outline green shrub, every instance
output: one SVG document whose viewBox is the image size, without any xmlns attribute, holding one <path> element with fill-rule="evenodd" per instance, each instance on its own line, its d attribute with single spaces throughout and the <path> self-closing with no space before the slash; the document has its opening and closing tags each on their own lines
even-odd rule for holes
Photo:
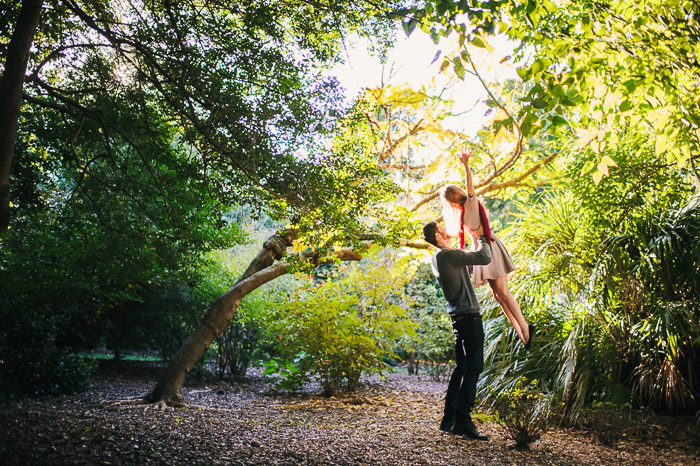
<svg viewBox="0 0 700 466">
<path fill-rule="evenodd" d="M 273 376 L 273 381 L 275 390 L 284 390 L 290 392 L 298 392 L 308 380 L 307 374 L 298 368 L 299 361 L 294 362 L 290 361 L 284 361 L 280 362 L 274 359 L 272 359 L 265 364 L 264 375 Z"/>
<path fill-rule="evenodd" d="M 227 371 L 235 381 L 244 377 L 250 364 L 252 356 L 257 347 L 258 343 L 261 338 L 262 330 L 250 322 L 233 322 L 227 326 L 222 334 L 217 337 L 215 341 L 215 367 L 217 377 L 222 381 Z"/>
<path fill-rule="evenodd" d="M 516 383 L 514 387 L 494 395 L 493 409 L 497 423 L 504 428 L 506 437 L 514 441 L 517 449 L 529 449 L 529 445 L 540 438 L 543 433 L 547 431 L 552 414 L 550 407 L 552 401 L 539 390 L 535 381 L 528 383 L 525 378 L 521 378 Z"/>
<path fill-rule="evenodd" d="M 73 393 L 86 389 L 96 365 L 94 361 L 89 361 L 73 356 L 68 349 L 57 346 L 52 322 L 48 321 L 42 323 L 20 320 L 5 333 L 0 333 L 0 388 L 4 394 L 15 395 L 21 394 L 37 396 Z"/>
<path fill-rule="evenodd" d="M 409 373 L 417 375 L 420 364 L 433 378 L 437 379 L 448 374 L 453 357 L 453 336 L 450 320 L 447 314 L 444 299 L 429 264 L 422 264 L 406 286 L 406 294 L 410 302 L 409 317 L 417 323 L 417 331 L 415 336 L 404 336 L 400 341 L 407 357 L 413 359 L 409 364 Z"/>
<path fill-rule="evenodd" d="M 343 388 L 350 391 L 356 388 L 362 373 L 380 373 L 385 366 L 384 360 L 396 358 L 393 350 L 396 340 L 401 336 L 415 334 L 414 323 L 407 316 L 402 304 L 402 290 L 406 280 L 406 261 L 387 256 L 380 260 L 366 260 L 359 264 L 343 265 L 333 270 L 329 278 L 321 282 L 309 281 L 295 290 L 269 317 L 268 325 L 270 334 L 277 342 L 277 350 L 284 361 L 298 360 L 301 372 L 318 377 L 326 396 L 333 395 Z"/>
<path fill-rule="evenodd" d="M 416 346 L 419 359 L 423 362 L 423 369 L 435 379 L 440 379 L 448 374 L 454 357 L 454 337 L 450 320 L 445 309 L 438 310 L 429 310 L 419 313 L 416 319 L 419 330 L 418 340 Z"/>
</svg>

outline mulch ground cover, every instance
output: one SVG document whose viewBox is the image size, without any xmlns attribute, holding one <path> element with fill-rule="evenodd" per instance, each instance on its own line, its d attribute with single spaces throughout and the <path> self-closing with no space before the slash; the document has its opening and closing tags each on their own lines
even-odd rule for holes
<svg viewBox="0 0 700 466">
<path fill-rule="evenodd" d="M 700 465 L 700 429 L 694 416 L 654 416 L 645 421 L 640 435 L 624 436 L 612 446 L 601 445 L 592 431 L 556 428 L 547 433 L 527 451 L 516 450 L 501 428 L 486 416 L 477 416 L 477 428 L 491 438 L 489 442 L 475 441 L 437 431 L 446 384 L 425 376 L 410 376 L 403 373 L 389 373 L 384 380 L 366 379 L 358 392 L 329 399 L 316 395 L 321 391 L 312 386 L 299 395 L 273 393 L 268 379 L 254 373 L 242 382 L 233 384 L 197 379 L 190 380 L 182 390 L 189 407 L 157 409 L 113 405 L 109 402 L 145 395 L 153 388 L 164 366 L 152 363 L 103 365 L 87 392 L 71 396 L 0 401 L 0 465 L 17 465 L 227 464 L 236 465 L 678 465 Z"/>
</svg>

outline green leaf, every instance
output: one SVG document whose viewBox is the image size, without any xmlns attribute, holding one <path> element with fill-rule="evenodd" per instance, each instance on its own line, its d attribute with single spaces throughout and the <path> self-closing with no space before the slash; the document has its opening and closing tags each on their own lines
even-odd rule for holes
<svg viewBox="0 0 700 466">
<path fill-rule="evenodd" d="M 417 22 L 415 19 L 411 18 L 409 21 L 405 22 L 402 23 L 402 25 L 407 37 L 410 36 L 415 29 Z"/>
<path fill-rule="evenodd" d="M 525 67 L 522 67 L 517 69 L 517 73 L 523 80 L 527 80 L 529 77 L 531 73 L 530 69 Z"/>
<path fill-rule="evenodd" d="M 540 60 L 536 60 L 531 66 L 530 69 L 532 74 L 536 74 L 542 70 L 542 63 Z"/>
<path fill-rule="evenodd" d="M 445 69 L 449 67 L 450 62 L 449 59 L 445 58 L 442 63 L 440 67 L 440 72 L 444 71 Z"/>
<path fill-rule="evenodd" d="M 666 135 L 664 134 L 659 134 L 656 139 L 655 146 L 656 154 L 658 155 L 662 155 L 667 150 L 668 146 L 668 139 Z"/>
<path fill-rule="evenodd" d="M 554 12 L 558 10 L 558 8 L 556 4 L 550 0 L 543 0 L 542 4 L 546 11 L 550 12 Z"/>
<path fill-rule="evenodd" d="M 552 124 L 556 126 L 566 125 L 569 123 L 566 119 L 559 115 L 554 115 L 551 120 Z"/>
<path fill-rule="evenodd" d="M 460 79 L 464 79 L 465 70 L 462 63 L 461 59 L 457 58 L 455 58 L 454 62 L 454 66 L 455 72 Z"/>
<path fill-rule="evenodd" d="M 532 89 L 528 92 L 527 97 L 530 98 L 534 97 L 540 93 L 544 90 L 542 86 L 538 83 L 532 87 Z"/>
<path fill-rule="evenodd" d="M 549 86 L 547 92 L 550 96 L 552 96 L 559 100 L 565 95 L 563 86 L 559 85 L 555 85 L 553 86 Z"/>
<path fill-rule="evenodd" d="M 636 80 L 634 79 L 629 79 L 623 83 L 623 85 L 627 90 L 628 94 L 629 93 L 633 92 L 636 88 Z"/>
<path fill-rule="evenodd" d="M 529 136 L 534 133 L 532 133 L 534 123 L 538 120 L 538 116 L 533 113 L 528 113 L 520 127 L 521 130 L 524 136 Z"/>
<path fill-rule="evenodd" d="M 503 126 L 504 121 L 502 120 L 495 120 L 492 125 L 493 131 L 493 133 L 497 135 L 500 130 Z"/>
<path fill-rule="evenodd" d="M 547 102 L 545 99 L 539 98 L 532 101 L 532 105 L 534 108 L 541 109 L 545 108 L 547 106 Z"/>
</svg>

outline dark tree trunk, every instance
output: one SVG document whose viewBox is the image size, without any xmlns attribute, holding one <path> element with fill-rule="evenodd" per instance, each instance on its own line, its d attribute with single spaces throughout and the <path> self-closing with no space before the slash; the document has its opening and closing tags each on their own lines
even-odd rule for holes
<svg viewBox="0 0 700 466">
<path fill-rule="evenodd" d="M 15 29 L 7 49 L 7 56 L 5 60 L 3 76 L 0 80 L 0 233 L 4 232 L 9 228 L 10 218 L 10 189 L 9 178 L 18 126 L 19 113 L 29 54 L 42 10 L 43 0 L 23 0 Z"/>
<path fill-rule="evenodd" d="M 408 354 L 408 365 L 407 369 L 409 374 L 414 375 L 418 375 L 420 366 L 418 358 L 418 353 L 414 351 L 410 351 Z"/>
<path fill-rule="evenodd" d="M 148 397 L 149 402 L 158 402 L 163 401 L 169 404 L 182 404 L 182 398 L 180 391 L 187 375 L 197 361 L 205 352 L 217 336 L 221 334 L 234 317 L 238 307 L 245 296 L 260 286 L 286 273 L 288 264 L 281 262 L 267 268 L 238 283 L 215 301 L 211 306 L 200 325 L 177 353 L 169 364 L 154 390 Z"/>
<path fill-rule="evenodd" d="M 147 398 L 151 402 L 165 402 L 169 404 L 182 404 L 182 397 L 180 391 L 187 375 L 197 361 L 205 352 L 214 340 L 223 332 L 234 317 L 238 307 L 245 296 L 259 287 L 280 276 L 286 274 L 288 263 L 274 263 L 291 243 L 296 236 L 295 232 L 287 232 L 283 234 L 276 234 L 267 241 L 262 250 L 251 263 L 236 284 L 213 303 L 199 326 L 177 353 L 169 364 L 156 387 Z"/>
</svg>

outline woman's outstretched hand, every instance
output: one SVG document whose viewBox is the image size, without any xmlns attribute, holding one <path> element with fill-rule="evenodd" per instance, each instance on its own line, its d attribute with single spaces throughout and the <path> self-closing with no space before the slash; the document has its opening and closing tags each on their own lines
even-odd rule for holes
<svg viewBox="0 0 700 466">
<path fill-rule="evenodd" d="M 459 159 L 462 164 L 467 165 L 469 161 L 469 160 L 470 155 L 471 157 L 472 151 L 470 147 L 466 145 L 462 145 L 458 154 L 457 154 Z"/>
</svg>

